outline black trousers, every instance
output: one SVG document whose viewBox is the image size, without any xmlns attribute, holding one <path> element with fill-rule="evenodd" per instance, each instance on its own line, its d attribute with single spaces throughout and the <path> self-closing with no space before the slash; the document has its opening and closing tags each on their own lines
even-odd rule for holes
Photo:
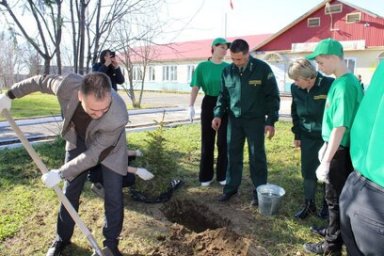
<svg viewBox="0 0 384 256">
<path fill-rule="evenodd" d="M 99 183 L 103 184 L 103 181 L 102 168 L 101 164 L 98 164 L 98 165 L 90 169 L 89 170 L 88 176 L 88 180 L 93 183 Z M 122 186 L 125 187 L 129 187 L 135 184 L 135 175 L 131 173 L 128 172 L 127 175 L 123 176 L 123 182 Z M 136 156 L 128 156 L 128 163 L 136 159 Z"/>
<path fill-rule="evenodd" d="M 329 180 L 329 184 L 325 184 L 325 199 L 328 206 L 329 220 L 325 238 L 326 242 L 326 246 L 328 250 L 334 252 L 341 251 L 342 245 L 343 243 L 341 235 L 340 217 L 339 200 L 340 195 L 344 185 L 347 179 L 349 174 L 353 171 L 353 169 L 349 152 L 349 148 L 339 148 L 332 160 L 330 165 Z"/>
<path fill-rule="evenodd" d="M 103 229 L 103 234 L 105 238 L 103 242 L 104 246 L 108 246 L 110 248 L 116 248 L 118 244 L 118 238 L 121 232 L 123 223 L 123 208 L 124 204 L 123 199 L 122 187 L 123 175 L 118 174 L 104 166 L 100 165 L 101 172 L 102 172 L 105 195 L 104 203 L 105 217 L 105 223 Z M 88 171 L 85 171 L 71 181 L 65 181 L 63 191 L 66 196 L 77 212 L 80 204 L 80 196 L 87 178 Z M 56 240 L 68 242 L 72 238 L 75 223 L 63 205 L 61 205 L 58 216 L 57 225 L 57 235 Z M 73 150 L 66 152 L 65 163 L 73 159 L 85 151 L 86 149 L 85 145 L 78 138 L 77 148 Z"/>
<path fill-rule="evenodd" d="M 217 101 L 217 97 L 209 96 L 205 95 L 202 101 L 201 112 L 201 157 L 200 164 L 199 181 L 203 182 L 212 181 L 214 174 L 214 157 L 215 145 L 216 131 L 212 129 L 213 111 Z M 227 124 L 228 120 L 226 115 L 222 119 L 221 125 L 217 133 L 217 141 L 216 141 L 218 152 L 216 167 L 216 181 L 222 181 L 226 179 L 227 159 L 227 145 L 226 141 L 227 131 Z"/>
</svg>

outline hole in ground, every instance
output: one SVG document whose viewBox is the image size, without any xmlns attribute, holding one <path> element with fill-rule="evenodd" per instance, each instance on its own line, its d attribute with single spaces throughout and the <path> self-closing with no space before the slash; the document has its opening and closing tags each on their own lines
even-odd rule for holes
<svg viewBox="0 0 384 256">
<path fill-rule="evenodd" d="M 226 219 L 214 212 L 210 210 L 206 205 L 200 204 L 193 200 L 174 200 L 164 205 L 164 206 L 161 210 L 165 216 L 170 222 L 174 222 L 184 226 L 190 230 L 199 233 L 204 231 L 208 229 L 212 230 L 228 226 L 230 224 L 230 220 Z"/>
</svg>

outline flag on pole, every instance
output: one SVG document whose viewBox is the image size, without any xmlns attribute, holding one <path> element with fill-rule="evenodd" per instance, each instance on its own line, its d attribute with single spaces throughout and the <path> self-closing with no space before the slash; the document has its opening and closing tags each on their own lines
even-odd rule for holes
<svg viewBox="0 0 384 256">
<path fill-rule="evenodd" d="M 230 7 L 233 11 L 234 8 L 232 0 L 230 0 Z"/>
</svg>

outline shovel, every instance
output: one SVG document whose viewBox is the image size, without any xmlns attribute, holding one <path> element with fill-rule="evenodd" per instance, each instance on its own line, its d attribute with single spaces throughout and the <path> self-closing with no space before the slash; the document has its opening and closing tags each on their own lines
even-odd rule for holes
<svg viewBox="0 0 384 256">
<path fill-rule="evenodd" d="M 95 251 L 93 255 L 104 256 L 113 256 L 112 252 L 108 248 L 104 248 L 101 250 L 96 241 L 89 230 L 84 223 L 80 218 L 78 214 L 69 201 L 60 188 L 56 184 L 53 188 L 59 198 L 59 199 L 66 209 L 74 221 L 88 240 L 91 246 Z M 14 131 L 33 160 L 43 174 L 47 173 L 48 171 L 47 167 L 44 164 L 41 159 L 37 154 L 37 153 L 26 138 L 23 133 L 17 125 L 13 118 L 11 117 L 10 113 L 7 109 L 3 109 L 2 114 L 4 115 Z"/>
</svg>

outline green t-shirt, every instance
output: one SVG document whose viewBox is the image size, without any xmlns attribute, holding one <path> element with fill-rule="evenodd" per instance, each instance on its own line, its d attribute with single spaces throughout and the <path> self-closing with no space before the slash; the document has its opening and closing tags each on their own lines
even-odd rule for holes
<svg viewBox="0 0 384 256">
<path fill-rule="evenodd" d="M 191 83 L 191 87 L 196 86 L 200 88 L 204 91 L 205 95 L 214 96 L 218 96 L 220 91 L 221 85 L 221 78 L 222 72 L 225 67 L 229 65 L 229 64 L 225 62 L 219 63 L 221 64 L 216 64 L 210 61 L 206 61 L 199 63 L 197 67 L 194 72 Z"/>
<path fill-rule="evenodd" d="M 350 130 L 356 113 L 360 102 L 363 96 L 363 93 L 360 85 L 356 77 L 352 73 L 347 73 L 335 79 L 335 80 L 332 84 L 327 96 L 323 118 L 322 127 L 322 136 L 324 141 L 328 142 L 333 129 L 339 127 L 345 127 L 346 130 L 341 141 L 340 146 L 349 147 L 350 143 Z"/>
<path fill-rule="evenodd" d="M 364 176 L 384 188 L 384 163 L 383 159 L 384 145 L 384 86 L 383 82 L 384 72 L 384 61 L 382 61 L 377 68 L 372 78 L 369 86 L 361 103 L 351 130 L 351 147 L 350 152 L 354 168 Z"/>
</svg>

